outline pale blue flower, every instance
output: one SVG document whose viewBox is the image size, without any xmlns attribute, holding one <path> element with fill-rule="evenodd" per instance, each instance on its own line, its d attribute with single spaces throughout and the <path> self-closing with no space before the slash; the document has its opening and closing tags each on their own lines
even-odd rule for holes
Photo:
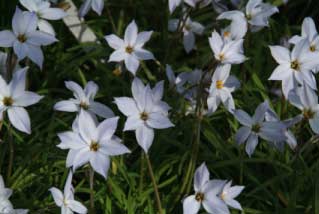
<svg viewBox="0 0 319 214">
<path fill-rule="evenodd" d="M 14 127 L 23 132 L 30 134 L 31 132 L 30 118 L 25 108 L 34 104 L 38 103 L 43 97 L 35 93 L 26 90 L 26 74 L 28 68 L 24 68 L 15 72 L 12 79 L 10 83 L 7 83 L 0 75 L 0 120 L 4 112 L 7 112 L 9 120 Z"/>
<path fill-rule="evenodd" d="M 68 89 L 72 91 L 75 98 L 72 98 L 67 100 L 59 101 L 59 102 L 55 104 L 54 109 L 58 111 L 71 112 L 79 112 L 82 110 L 87 111 L 91 114 L 97 115 L 101 117 L 106 118 L 114 117 L 114 113 L 113 112 L 110 108 L 103 104 L 94 100 L 99 88 L 97 84 L 92 81 L 89 81 L 86 85 L 84 89 L 79 85 L 76 83 L 72 81 L 66 81 L 65 84 Z"/>
<path fill-rule="evenodd" d="M 319 134 L 319 111 L 318 96 L 315 91 L 305 84 L 303 86 L 299 87 L 290 93 L 288 98 L 290 103 L 295 106 L 302 111 L 301 115 L 305 120 L 309 121 L 310 126 L 313 131 L 317 134 Z"/>
<path fill-rule="evenodd" d="M 42 68 L 44 56 L 40 46 L 46 46 L 51 44 L 57 41 L 55 37 L 51 35 L 37 30 L 38 19 L 36 14 L 28 12 L 23 12 L 17 7 L 12 21 L 12 31 L 6 30 L 0 32 L 0 47 L 12 47 L 19 61 L 27 57 L 29 58 L 41 68 Z"/>
<path fill-rule="evenodd" d="M 95 171 L 101 175 L 106 178 L 107 176 L 110 165 L 110 156 L 114 156 L 121 155 L 126 153 L 130 153 L 130 151 L 126 146 L 122 144 L 120 139 L 114 135 L 117 127 L 119 117 L 108 118 L 99 124 L 92 115 L 85 111 L 81 111 L 79 115 L 77 127 L 73 127 L 73 131 L 70 131 L 58 134 L 61 141 L 61 143 L 57 146 L 62 149 L 70 149 L 71 153 L 68 154 L 67 166 L 73 166 L 73 170 L 75 170 L 81 166 L 89 163 Z"/>
<path fill-rule="evenodd" d="M 136 138 L 138 143 L 143 149 L 147 153 L 154 139 L 154 129 L 165 129 L 174 126 L 168 117 L 168 111 L 170 108 L 167 104 L 161 100 L 163 96 L 163 82 L 158 83 L 152 90 L 149 85 L 145 86 L 139 78 L 134 78 L 132 85 L 132 90 L 133 98 L 123 97 L 115 98 L 115 102 L 120 111 L 124 114 L 127 118 L 124 129 L 124 131 L 135 130 Z"/>
<path fill-rule="evenodd" d="M 113 34 L 105 36 L 105 38 L 109 46 L 115 50 L 110 56 L 108 62 L 124 62 L 125 65 L 128 71 L 135 75 L 139 67 L 141 60 L 150 60 L 155 59 L 153 55 L 150 51 L 143 49 L 144 44 L 149 41 L 153 32 L 154 31 L 146 31 L 138 33 L 138 29 L 134 19 L 127 27 L 125 31 L 124 40 L 118 37 L 117 35 Z"/>
<path fill-rule="evenodd" d="M 28 11 L 36 13 L 38 17 L 38 27 L 40 31 L 48 33 L 55 36 L 55 32 L 52 26 L 47 20 L 58 20 L 63 18 L 68 15 L 65 11 L 59 8 L 55 8 L 51 7 L 51 3 L 49 1 L 43 0 L 20 0 L 20 2 Z"/>
<path fill-rule="evenodd" d="M 246 153 L 250 156 L 252 155 L 255 149 L 258 144 L 258 138 L 260 137 L 265 140 L 273 142 L 278 141 L 285 141 L 286 139 L 285 133 L 286 127 L 283 123 L 275 121 L 264 121 L 266 111 L 268 110 L 268 106 L 266 101 L 258 106 L 253 117 L 249 116 L 245 111 L 241 110 L 235 110 L 234 115 L 237 120 L 243 125 L 237 132 L 235 138 L 236 143 L 239 144 L 246 142 L 246 148 L 245 146 Z"/>
<path fill-rule="evenodd" d="M 104 7 L 104 0 L 85 0 L 85 1 L 82 5 L 79 11 L 79 15 L 80 17 L 84 17 L 88 12 L 91 8 L 99 15 L 101 15 Z"/>
</svg>

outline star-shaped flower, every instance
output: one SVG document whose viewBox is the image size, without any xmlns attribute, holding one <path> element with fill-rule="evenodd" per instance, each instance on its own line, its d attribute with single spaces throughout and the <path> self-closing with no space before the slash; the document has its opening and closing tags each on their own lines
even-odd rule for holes
<svg viewBox="0 0 319 214">
<path fill-rule="evenodd" d="M 97 115 L 103 118 L 107 118 L 114 117 L 114 114 L 112 110 L 108 107 L 101 103 L 94 101 L 94 99 L 97 93 L 98 89 L 98 85 L 91 81 L 87 83 L 87 84 L 84 89 L 79 85 L 76 83 L 72 81 L 66 81 L 65 84 L 68 89 L 72 91 L 75 98 L 76 99 L 72 98 L 68 100 L 64 100 L 59 102 L 55 104 L 54 109 L 59 111 L 72 112 L 80 112 L 80 110 L 84 110 L 89 112 L 89 113 Z"/>
<path fill-rule="evenodd" d="M 195 48 L 195 34 L 200 35 L 202 35 L 204 31 L 205 27 L 199 23 L 191 20 L 190 18 L 187 18 L 183 27 L 183 43 L 185 51 L 188 53 Z M 175 31 L 179 28 L 178 25 L 180 23 L 179 19 L 173 19 L 169 21 L 169 30 L 171 31 Z"/>
<path fill-rule="evenodd" d="M 162 83 L 156 85 L 152 91 L 149 85 L 145 87 L 141 80 L 135 77 L 132 84 L 132 90 L 133 98 L 123 97 L 115 98 L 115 102 L 120 111 L 124 114 L 127 118 L 124 129 L 124 131 L 135 130 L 136 138 L 138 143 L 143 149 L 147 153 L 153 141 L 154 137 L 154 129 L 163 129 L 168 128 L 174 126 L 171 122 L 167 116 L 168 114 L 169 106 L 165 102 L 161 101 L 163 94 L 163 87 Z"/>
<path fill-rule="evenodd" d="M 75 200 L 74 199 L 74 189 L 72 185 L 72 178 L 73 174 L 70 170 L 67 180 L 65 184 L 64 190 L 63 194 L 58 188 L 54 187 L 50 188 L 49 191 L 50 191 L 57 206 L 61 207 L 61 214 L 69 214 L 75 212 L 81 214 L 86 214 L 87 212 L 87 208 L 81 204 L 81 203 Z"/>
<path fill-rule="evenodd" d="M 195 214 L 199 212 L 202 205 L 208 213 L 229 213 L 227 206 L 222 200 L 219 196 L 226 182 L 222 180 L 209 180 L 210 175 L 205 163 L 204 162 L 201 166 L 196 169 L 194 177 L 194 188 L 195 194 L 187 197 L 183 200 L 183 214 Z"/>
<path fill-rule="evenodd" d="M 101 15 L 104 7 L 104 0 L 84 0 L 86 1 L 82 4 L 80 9 L 79 10 L 79 15 L 80 17 L 84 17 L 88 12 L 91 8 L 99 15 Z"/>
<path fill-rule="evenodd" d="M 127 26 L 125 31 L 124 40 L 113 34 L 105 36 L 105 38 L 109 45 L 111 47 L 116 50 L 109 56 L 109 62 L 119 62 L 124 61 L 126 68 L 134 75 L 135 75 L 140 63 L 139 60 L 149 60 L 154 59 L 153 55 L 150 51 L 143 49 L 144 44 L 149 40 L 153 32 L 153 31 L 142 32 L 138 33 L 138 29 L 136 24 L 134 20 Z"/>
<path fill-rule="evenodd" d="M 292 89 L 296 88 L 297 83 L 302 84 L 306 84 L 313 89 L 317 90 L 316 82 L 315 78 L 311 70 L 315 68 L 319 65 L 317 54 L 309 50 L 308 41 L 305 39 L 296 44 L 291 53 L 287 48 L 279 46 L 270 46 L 271 53 L 273 57 L 279 65 L 275 69 L 269 79 L 270 80 L 278 80 L 282 81 L 282 90 L 285 97 L 287 98 L 289 93 Z"/>
<path fill-rule="evenodd" d="M 217 17 L 217 19 L 227 19 L 232 21 L 231 25 L 240 23 L 243 28 L 240 30 L 245 33 L 248 29 L 248 25 L 249 23 L 251 31 L 257 31 L 269 25 L 269 20 L 268 22 L 269 17 L 278 12 L 278 8 L 267 3 L 263 3 L 262 0 L 249 0 L 247 4 L 244 12 L 238 10 L 228 11 L 224 12 Z M 244 25 L 241 24 L 245 22 L 248 24 Z"/>
<path fill-rule="evenodd" d="M 307 121 L 309 121 L 310 126 L 313 131 L 317 134 L 319 134 L 319 111 L 318 96 L 315 92 L 315 91 L 305 84 L 301 87 L 299 87 L 289 93 L 288 99 L 291 104 L 295 106 L 302 111 L 302 117 Z"/>
<path fill-rule="evenodd" d="M 0 116 L 5 112 L 7 112 L 9 120 L 14 127 L 23 132 L 30 134 L 31 132 L 30 118 L 25 108 L 31 105 L 38 103 L 43 97 L 35 93 L 29 91 L 25 91 L 26 87 L 26 74 L 28 68 L 24 68 L 15 72 L 13 78 L 9 84 L 0 76 Z"/>
<path fill-rule="evenodd" d="M 252 155 L 255 149 L 258 144 L 258 138 L 260 137 L 265 140 L 273 142 L 282 141 L 286 140 L 285 132 L 287 127 L 282 123 L 277 121 L 264 121 L 266 111 L 268 110 L 268 106 L 266 102 L 259 104 L 255 111 L 255 113 L 252 118 L 245 112 L 242 110 L 235 110 L 234 115 L 237 120 L 243 125 L 236 133 L 235 140 L 237 144 L 241 144 L 247 141 L 246 146 L 246 153 L 250 156 Z"/>
<path fill-rule="evenodd" d="M 230 72 L 231 66 L 230 64 L 224 64 L 226 65 L 222 65 L 218 66 L 212 77 L 212 83 L 210 87 L 209 92 L 208 98 L 207 100 L 208 108 L 211 112 L 215 112 L 221 102 L 222 102 L 228 111 L 233 112 L 235 108 L 235 104 L 233 98 L 231 94 L 236 88 L 239 88 L 240 84 L 236 77 L 234 76 L 229 76 Z"/>
<path fill-rule="evenodd" d="M 224 41 L 222 37 L 215 31 L 214 31 L 209 39 L 210 46 L 214 54 L 215 59 L 221 63 L 224 64 L 239 64 L 245 61 L 247 59 L 246 58 L 243 54 L 243 39 L 241 39 L 234 41 Z"/>
<path fill-rule="evenodd" d="M 116 130 L 119 117 L 115 117 L 104 120 L 102 123 L 98 124 L 91 115 L 87 112 L 81 110 L 78 120 L 78 131 L 72 131 L 61 133 L 58 135 L 61 141 L 61 143 L 57 146 L 62 149 L 70 149 L 74 151 L 71 158 L 73 167 L 74 170 L 85 164 L 90 163 L 93 169 L 104 177 L 106 178 L 107 174 L 110 164 L 110 156 L 114 156 L 123 154 L 130 153 L 130 150 L 124 145 L 120 143 L 121 140 L 116 136 L 114 134 Z"/>
<path fill-rule="evenodd" d="M 63 18 L 68 15 L 60 8 L 55 8 L 51 7 L 51 3 L 49 1 L 43 0 L 20 0 L 20 2 L 28 11 L 36 13 L 38 17 L 38 24 L 37 24 L 40 31 L 50 34 L 54 36 L 55 36 L 55 32 L 52 26 L 47 20 L 59 20 Z"/>
<path fill-rule="evenodd" d="M 17 7 L 12 21 L 12 27 L 13 31 L 5 30 L 0 32 L 0 47 L 13 47 L 13 49 L 18 58 L 19 61 L 27 57 L 31 59 L 35 63 L 42 69 L 43 61 L 44 57 L 40 46 L 46 46 L 51 44 L 57 41 L 55 37 L 47 33 L 42 32 L 37 30 L 38 19 L 36 14 L 28 12 L 23 12 Z"/>
</svg>

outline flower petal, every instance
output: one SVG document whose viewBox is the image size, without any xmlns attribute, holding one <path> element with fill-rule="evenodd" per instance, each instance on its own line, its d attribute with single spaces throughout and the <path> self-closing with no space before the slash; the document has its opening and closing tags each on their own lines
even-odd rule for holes
<svg viewBox="0 0 319 214">
<path fill-rule="evenodd" d="M 151 128 L 148 127 L 144 125 L 136 129 L 135 134 L 136 132 L 136 137 L 138 144 L 142 147 L 146 154 L 148 151 L 153 142 L 154 138 L 154 130 Z"/>
<path fill-rule="evenodd" d="M 20 131 L 24 132 L 28 134 L 31 134 L 31 131 L 30 118 L 27 112 L 24 108 L 20 107 L 10 107 L 8 110 L 8 116 L 11 123 L 14 127 Z"/>
</svg>

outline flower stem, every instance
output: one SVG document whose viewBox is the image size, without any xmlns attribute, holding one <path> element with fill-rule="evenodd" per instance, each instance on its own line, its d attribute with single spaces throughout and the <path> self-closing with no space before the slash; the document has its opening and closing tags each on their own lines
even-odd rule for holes
<svg viewBox="0 0 319 214">
<path fill-rule="evenodd" d="M 7 170 L 7 180 L 9 180 L 11 176 L 12 172 L 13 163 L 14 155 L 14 151 L 13 138 L 11 124 L 10 122 L 8 125 L 8 136 L 9 150 L 10 148 L 9 155 L 9 162 Z"/>
<path fill-rule="evenodd" d="M 163 214 L 163 211 L 160 197 L 159 195 L 158 186 L 156 182 L 154 174 L 150 160 L 148 154 L 145 153 L 145 158 L 147 162 L 148 167 L 150 176 L 152 181 L 155 195 L 158 209 L 158 213 L 161 214 Z"/>
<path fill-rule="evenodd" d="M 95 214 L 94 198 L 94 170 L 90 164 L 89 175 L 90 173 L 90 212 L 91 214 Z"/>
<path fill-rule="evenodd" d="M 142 151 L 141 156 L 141 162 L 140 175 L 139 188 L 139 192 L 142 196 L 143 187 L 144 179 L 144 162 L 145 156 L 144 158 L 144 154 Z"/>
<path fill-rule="evenodd" d="M 15 66 L 16 68 L 17 60 L 17 56 L 13 53 L 12 49 L 8 54 L 6 64 L 6 70 L 5 79 L 9 82 L 12 78 L 14 70 Z"/>
</svg>

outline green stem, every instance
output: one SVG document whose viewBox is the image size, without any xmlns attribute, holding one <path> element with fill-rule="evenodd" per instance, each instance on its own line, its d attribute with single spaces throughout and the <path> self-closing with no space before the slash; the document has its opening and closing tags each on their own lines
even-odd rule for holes
<svg viewBox="0 0 319 214">
<path fill-rule="evenodd" d="M 7 170 L 7 180 L 9 180 L 11 176 L 12 172 L 13 165 L 14 153 L 13 137 L 12 132 L 11 123 L 9 123 L 8 126 L 8 135 L 9 151 L 9 162 Z"/>
<path fill-rule="evenodd" d="M 143 188 L 144 178 L 144 158 L 145 160 L 144 155 L 144 154 L 142 151 L 141 156 L 141 162 L 140 175 L 139 190 L 140 195 L 142 195 Z"/>
<path fill-rule="evenodd" d="M 163 214 L 163 211 L 160 197 L 157 183 L 156 182 L 156 181 L 152 167 L 148 154 L 144 153 L 146 154 L 144 155 L 147 162 L 148 167 L 150 176 L 152 181 L 155 195 L 156 199 L 157 206 L 158 208 L 158 212 L 159 214 Z"/>
<path fill-rule="evenodd" d="M 8 126 L 8 135 L 9 153 L 9 162 L 7 170 L 7 179 L 9 179 L 11 177 L 13 165 L 14 153 L 13 137 L 12 132 L 11 124 L 9 121 Z M 6 72 L 5 77 L 8 83 L 12 78 L 13 74 L 13 73 L 17 63 L 17 58 L 11 49 L 7 57 L 6 66 Z"/>
<path fill-rule="evenodd" d="M 95 214 L 94 198 L 94 170 L 90 164 L 89 174 L 90 174 L 90 200 L 90 214 Z"/>
</svg>

